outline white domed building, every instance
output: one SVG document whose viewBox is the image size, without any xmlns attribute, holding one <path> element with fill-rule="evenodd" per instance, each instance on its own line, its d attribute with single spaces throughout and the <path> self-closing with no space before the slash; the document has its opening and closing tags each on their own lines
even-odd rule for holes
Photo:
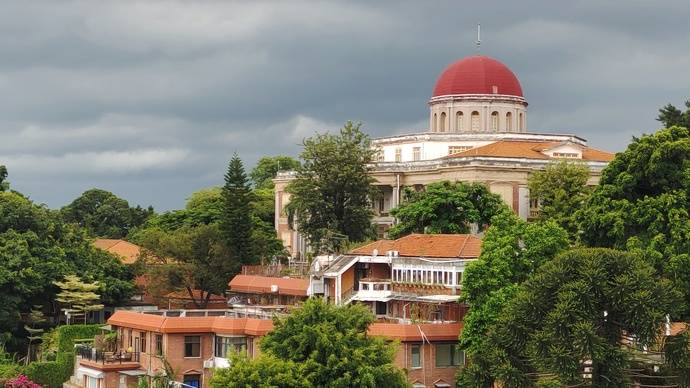
<svg viewBox="0 0 690 388">
<path fill-rule="evenodd" d="M 491 191 L 499 195 L 521 218 L 528 219 L 538 216 L 538 202 L 530 199 L 527 183 L 530 174 L 559 159 L 580 160 L 588 166 L 591 174 L 589 184 L 594 185 L 598 183 L 602 169 L 613 159 L 614 154 L 589 147 L 586 140 L 575 135 L 561 134 L 532 133 L 527 130 L 527 103 L 517 76 L 503 63 L 487 56 L 475 55 L 454 62 L 441 73 L 434 87 L 429 103 L 429 128 L 426 132 L 392 136 L 373 139 L 373 144 L 380 152 L 372 173 L 383 194 L 379 201 L 374 204 L 375 219 L 381 238 L 396 220 L 388 213 L 400 203 L 403 187 L 412 187 L 421 191 L 426 184 L 442 180 L 486 183 Z M 303 239 L 289 227 L 284 208 L 290 197 L 284 190 L 293 175 L 289 173 L 281 173 L 276 179 L 276 228 L 278 236 L 293 255 L 303 252 L 305 245 Z"/>
</svg>

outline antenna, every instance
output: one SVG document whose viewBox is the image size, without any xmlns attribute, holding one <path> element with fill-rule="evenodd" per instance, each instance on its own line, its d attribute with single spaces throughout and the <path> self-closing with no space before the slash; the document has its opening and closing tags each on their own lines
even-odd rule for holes
<svg viewBox="0 0 690 388">
<path fill-rule="evenodd" d="M 475 43 L 476 43 L 477 50 L 478 52 L 480 51 L 481 39 L 480 35 L 481 31 L 481 25 L 479 22 L 477 25 L 477 39 Z"/>
</svg>

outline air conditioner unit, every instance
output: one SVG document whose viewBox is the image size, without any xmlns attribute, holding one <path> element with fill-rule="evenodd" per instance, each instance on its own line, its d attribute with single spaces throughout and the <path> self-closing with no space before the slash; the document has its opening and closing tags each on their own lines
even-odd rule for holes
<svg viewBox="0 0 690 388">
<path fill-rule="evenodd" d="M 279 289 L 278 285 L 271 285 L 271 292 L 273 293 L 277 293 Z"/>
<path fill-rule="evenodd" d="M 211 369 L 214 368 L 214 359 L 207 359 L 209 360 L 204 360 L 203 364 L 203 368 L 207 369 Z"/>
</svg>

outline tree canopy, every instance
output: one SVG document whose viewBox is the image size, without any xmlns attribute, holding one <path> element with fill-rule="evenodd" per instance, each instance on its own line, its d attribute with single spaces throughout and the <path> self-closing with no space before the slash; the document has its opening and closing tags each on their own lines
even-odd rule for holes
<svg viewBox="0 0 690 388">
<path fill-rule="evenodd" d="M 429 184 L 420 192 L 406 187 L 405 194 L 406 201 L 390 212 L 398 219 L 398 223 L 388 230 L 389 238 L 397 238 L 412 233 L 427 233 L 431 234 L 442 233 L 470 233 L 472 224 L 477 225 L 480 232 L 489 224 L 492 217 L 507 207 L 499 196 L 490 192 L 486 185 L 478 183 L 470 183 L 442 181 Z"/>
<path fill-rule="evenodd" d="M 0 192 L 0 332 L 15 332 L 15 340 L 21 342 L 23 338 L 19 315 L 30 311 L 34 305 L 44 305 L 48 313 L 57 318 L 59 312 L 55 304 L 56 292 L 53 282 L 62 279 L 65 275 L 74 274 L 89 282 L 99 281 L 98 291 L 103 302 L 110 305 L 129 299 L 134 290 L 131 271 L 113 256 L 92 246 L 90 238 L 84 230 L 72 224 L 65 224 L 56 212 L 34 204 L 16 192 Z M 9 348 L 24 348 L 24 344 L 16 343 L 8 343 Z"/>
<path fill-rule="evenodd" d="M 673 105 L 672 104 L 668 104 L 659 110 L 659 114 L 657 120 L 663 123 L 666 128 L 669 128 L 675 126 L 680 126 L 685 128 L 690 129 L 690 100 L 685 100 L 685 111 L 682 111 Z"/>
<path fill-rule="evenodd" d="M 9 182 L 6 181 L 8 174 L 7 168 L 3 165 L 0 165 L 0 192 L 5 191 L 9 189 Z"/>
<path fill-rule="evenodd" d="M 484 387 L 495 379 L 506 387 L 528 387 L 549 381 L 558 385 L 590 384 L 597 387 L 618 387 L 630 384 L 632 375 L 653 373 L 653 366 L 643 357 L 635 358 L 642 348 L 658 346 L 666 315 L 674 310 L 681 297 L 669 281 L 657 276 L 642 254 L 625 252 L 602 248 L 568 250 L 546 263 L 517 289 L 495 324 L 489 330 L 481 354 L 484 359 L 483 365 L 489 369 L 483 373 L 465 373 L 460 382 Z M 591 378 L 582 377 L 586 361 L 590 367 Z"/>
<path fill-rule="evenodd" d="M 303 141 L 304 148 L 300 156 L 303 164 L 297 168 L 297 177 L 287 185 L 286 191 L 292 195 L 287 208 L 288 214 L 299 232 L 303 234 L 317 252 L 329 243 L 323 241 L 330 236 L 344 236 L 352 243 L 365 240 L 373 235 L 371 220 L 373 216 L 370 201 L 376 193 L 369 170 L 376 151 L 371 146 L 370 138 L 361 131 L 361 124 L 347 122 L 338 134 L 318 134 Z"/>
<path fill-rule="evenodd" d="M 253 225 L 251 216 L 252 208 L 252 195 L 241 159 L 236 153 L 230 161 L 225 177 L 225 184 L 221 190 L 222 198 L 222 218 L 220 222 L 220 230 L 228 251 L 233 259 L 245 264 L 255 264 L 257 256 L 252 241 L 252 233 Z"/>
<path fill-rule="evenodd" d="M 126 237 L 130 230 L 144 223 L 153 213 L 153 208 L 144 209 L 139 206 L 130 207 L 128 202 L 105 190 L 97 189 L 89 189 L 71 203 L 61 209 L 65 221 L 75 223 L 89 231 L 93 236 L 109 238 L 121 238 Z"/>
<path fill-rule="evenodd" d="M 257 163 L 250 173 L 250 177 L 255 188 L 262 189 L 271 189 L 275 186 L 272 181 L 280 171 L 288 171 L 295 170 L 300 166 L 300 162 L 291 157 L 279 155 L 280 156 L 262 157 Z"/>
<path fill-rule="evenodd" d="M 690 236 L 690 134 L 687 128 L 672 127 L 640 138 L 635 138 L 625 151 L 618 154 L 603 172 L 600 183 L 577 214 L 581 232 L 581 240 L 585 245 L 623 249 L 637 249 L 645 251 L 657 271 L 671 279 L 686 293 L 684 313 L 674 318 L 686 320 L 690 317 Z"/>
<path fill-rule="evenodd" d="M 538 199 L 540 203 L 540 211 L 539 218 L 543 220 L 552 220 L 569 232 L 572 242 L 577 238 L 578 226 L 575 215 L 577 210 L 581 209 L 590 191 L 587 186 L 589 175 L 589 168 L 584 164 L 564 160 L 549 165 L 543 170 L 535 172 L 530 176 L 528 184 L 530 192 L 530 196 Z"/>
</svg>

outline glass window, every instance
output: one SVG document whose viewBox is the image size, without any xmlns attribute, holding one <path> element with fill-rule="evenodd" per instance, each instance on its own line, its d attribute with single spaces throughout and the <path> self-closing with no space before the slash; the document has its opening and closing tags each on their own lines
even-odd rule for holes
<svg viewBox="0 0 690 388">
<path fill-rule="evenodd" d="M 445 344 L 435 344 L 435 359 L 437 367 L 444 367 L 457 366 L 464 365 L 464 352 L 460 349 L 458 344 L 447 343 Z"/>
<path fill-rule="evenodd" d="M 183 382 L 185 385 L 197 388 L 201 386 L 200 384 L 201 376 L 198 374 L 191 374 L 187 375 L 183 375 Z"/>
<path fill-rule="evenodd" d="M 447 117 L 445 112 L 442 112 L 440 116 L 440 121 L 439 125 L 440 129 L 440 132 L 445 132 L 446 128 L 446 125 Z"/>
<path fill-rule="evenodd" d="M 200 357 L 200 344 L 201 340 L 200 336 L 184 336 L 184 357 Z"/>
<path fill-rule="evenodd" d="M 247 346 L 247 337 L 230 337 L 216 336 L 215 351 L 215 356 L 218 357 L 227 358 L 230 353 L 233 352 L 239 353 L 242 352 L 246 352 Z"/>
<path fill-rule="evenodd" d="M 376 314 L 379 315 L 386 315 L 387 311 L 387 303 L 385 302 L 381 302 L 377 301 L 376 304 Z"/>
<path fill-rule="evenodd" d="M 410 367 L 413 368 L 420 368 L 421 366 L 421 345 L 417 344 L 416 344 L 411 345 Z"/>
<path fill-rule="evenodd" d="M 494 111 L 491 115 L 491 129 L 493 132 L 497 132 L 498 131 L 499 121 L 499 116 L 498 112 Z"/>
<path fill-rule="evenodd" d="M 145 332 L 141 332 L 140 335 L 140 342 L 141 350 L 139 350 L 143 353 L 147 353 L 147 333 Z"/>
<path fill-rule="evenodd" d="M 462 278 L 463 272 L 456 272 L 456 285 L 461 285 L 462 282 Z"/>
<path fill-rule="evenodd" d="M 402 151 L 401 148 L 396 148 L 395 151 L 395 162 L 401 162 Z"/>
<path fill-rule="evenodd" d="M 471 131 L 476 132 L 480 131 L 480 119 L 479 112 L 475 111 L 474 110 L 471 114 Z"/>
<path fill-rule="evenodd" d="M 156 350 L 155 348 L 156 355 L 161 356 L 163 355 L 163 335 L 159 334 L 156 334 L 155 338 L 156 344 Z"/>
<path fill-rule="evenodd" d="M 462 131 L 464 130 L 463 113 L 463 112 L 458 111 L 456 114 L 456 130 L 458 131 Z"/>
<path fill-rule="evenodd" d="M 413 147 L 413 159 L 414 161 L 418 161 L 421 160 L 421 148 L 419 147 Z"/>
<path fill-rule="evenodd" d="M 507 112 L 506 115 L 506 131 L 512 131 L 512 116 L 511 112 Z"/>
</svg>

